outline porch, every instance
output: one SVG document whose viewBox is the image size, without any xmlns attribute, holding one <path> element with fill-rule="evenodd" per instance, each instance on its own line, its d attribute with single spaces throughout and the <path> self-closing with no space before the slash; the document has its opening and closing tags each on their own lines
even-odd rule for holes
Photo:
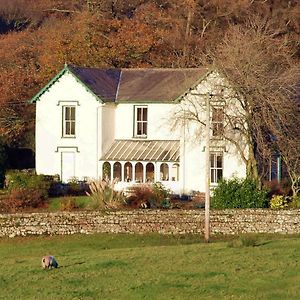
<svg viewBox="0 0 300 300">
<path fill-rule="evenodd" d="M 180 188 L 180 179 L 179 172 L 180 168 L 179 161 L 179 141 L 148 141 L 126 140 L 116 140 L 99 162 L 100 175 L 102 178 L 107 176 L 110 179 L 119 179 L 118 188 L 125 188 L 135 184 L 146 183 L 160 182 L 172 190 L 177 192 Z"/>
</svg>

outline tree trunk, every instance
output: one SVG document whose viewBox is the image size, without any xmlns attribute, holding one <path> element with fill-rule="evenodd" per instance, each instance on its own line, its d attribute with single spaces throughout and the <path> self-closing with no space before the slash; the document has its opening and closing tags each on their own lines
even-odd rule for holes
<svg viewBox="0 0 300 300">
<path fill-rule="evenodd" d="M 246 170 L 247 178 L 253 179 L 255 181 L 259 183 L 260 183 L 258 172 L 258 166 L 253 147 L 250 146 L 249 149 L 249 155 L 247 163 Z"/>
</svg>

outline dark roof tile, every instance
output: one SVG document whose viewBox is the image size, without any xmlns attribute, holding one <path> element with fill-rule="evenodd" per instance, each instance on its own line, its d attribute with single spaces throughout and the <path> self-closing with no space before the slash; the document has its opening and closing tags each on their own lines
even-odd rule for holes
<svg viewBox="0 0 300 300">
<path fill-rule="evenodd" d="M 181 96 L 200 81 L 201 78 L 208 72 L 208 68 L 180 69 L 105 69 L 78 67 L 69 67 L 70 71 L 78 78 L 96 95 L 105 102 L 161 102 L 169 102 L 174 100 Z"/>
</svg>

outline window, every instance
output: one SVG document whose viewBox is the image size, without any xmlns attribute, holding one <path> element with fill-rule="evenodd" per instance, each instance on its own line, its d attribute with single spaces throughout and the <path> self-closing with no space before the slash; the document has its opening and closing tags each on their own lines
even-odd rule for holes
<svg viewBox="0 0 300 300">
<path fill-rule="evenodd" d="M 212 136 L 215 137 L 220 137 L 223 135 L 224 131 L 224 111 L 222 107 L 213 107 L 212 110 Z"/>
<path fill-rule="evenodd" d="M 120 162 L 115 162 L 113 166 L 113 179 L 118 179 L 116 180 L 121 181 L 121 173 L 122 175 L 121 171 L 122 167 Z"/>
<path fill-rule="evenodd" d="M 172 181 L 179 181 L 179 164 L 175 163 L 172 166 L 171 173 L 171 177 Z"/>
<path fill-rule="evenodd" d="M 74 137 L 75 135 L 75 106 L 63 106 L 63 136 L 66 137 Z"/>
<path fill-rule="evenodd" d="M 146 166 L 146 182 L 154 182 L 154 169 L 155 171 L 154 164 L 152 163 L 148 163 Z"/>
<path fill-rule="evenodd" d="M 223 178 L 223 154 L 221 153 L 211 153 L 210 156 L 210 180 L 212 184 L 216 184 L 219 180 Z"/>
<path fill-rule="evenodd" d="M 139 162 L 135 165 L 135 181 L 138 183 L 142 183 L 144 181 L 143 178 L 144 177 L 143 174 L 143 164 Z"/>
<path fill-rule="evenodd" d="M 147 135 L 147 129 L 148 115 L 147 117 L 148 112 L 148 108 L 145 106 L 135 106 L 135 123 L 134 136 L 139 137 L 146 137 Z"/>
<path fill-rule="evenodd" d="M 132 164 L 130 162 L 126 162 L 124 166 L 124 179 L 127 183 L 128 182 L 132 181 L 132 177 L 133 171 Z"/>
<path fill-rule="evenodd" d="M 111 180 L 111 164 L 108 162 L 104 162 L 103 166 L 102 167 L 102 175 L 103 179 L 108 178 L 106 179 Z"/>
<path fill-rule="evenodd" d="M 160 166 L 160 180 L 163 181 L 168 181 L 169 179 L 169 167 L 166 163 L 162 163 Z"/>
</svg>

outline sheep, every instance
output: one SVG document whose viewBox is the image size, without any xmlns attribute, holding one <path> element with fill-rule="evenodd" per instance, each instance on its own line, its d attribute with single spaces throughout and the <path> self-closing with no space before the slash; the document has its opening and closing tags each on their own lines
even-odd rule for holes
<svg viewBox="0 0 300 300">
<path fill-rule="evenodd" d="M 53 257 L 55 256 L 46 256 L 42 257 L 42 265 L 43 269 L 49 268 L 47 269 L 54 268 L 58 268 L 58 264 L 55 258 Z"/>
</svg>

